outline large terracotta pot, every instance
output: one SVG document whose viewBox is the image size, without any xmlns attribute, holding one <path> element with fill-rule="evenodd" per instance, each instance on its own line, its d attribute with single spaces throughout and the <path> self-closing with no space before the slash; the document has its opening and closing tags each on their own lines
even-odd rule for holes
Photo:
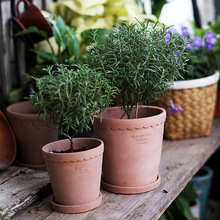
<svg viewBox="0 0 220 220">
<path fill-rule="evenodd" d="M 123 110 L 118 107 L 114 107 L 104 110 L 102 114 L 102 123 L 97 115 L 95 116 L 94 125 L 94 132 L 96 137 L 104 141 L 105 149 L 103 160 L 103 172 L 102 185 L 106 190 L 117 193 L 127 194 L 142 193 L 156 188 L 160 183 L 159 167 L 160 163 L 164 126 L 164 122 L 166 117 L 166 113 L 164 109 L 158 107 L 148 106 L 143 106 L 139 108 L 138 118 L 134 120 L 134 111 L 131 119 L 125 119 L 127 118 L 120 119 L 123 114 Z"/>
<path fill-rule="evenodd" d="M 73 145 L 76 149 L 89 148 L 89 150 L 82 151 L 71 153 L 53 153 L 50 151 L 58 151 L 65 150 L 69 149 L 69 140 L 62 140 L 50 143 L 46 145 L 42 148 L 43 156 L 45 160 L 52 187 L 55 196 L 51 200 L 51 205 L 53 209 L 59 212 L 68 213 L 75 213 L 84 212 L 95 208 L 101 204 L 102 196 L 100 190 L 101 174 L 104 145 L 102 141 L 94 138 L 73 138 Z"/>
<path fill-rule="evenodd" d="M 48 120 L 46 124 L 43 119 L 43 115 L 38 115 L 34 110 L 33 106 L 27 101 L 25 102 L 19 102 L 8 106 L 6 110 L 7 115 L 14 132 L 17 142 L 17 152 L 16 161 L 19 165 L 24 166 L 35 169 L 44 170 L 46 169 L 45 163 L 42 154 L 41 150 L 44 145 L 58 139 L 58 135 L 54 128 L 52 121 Z"/>
</svg>

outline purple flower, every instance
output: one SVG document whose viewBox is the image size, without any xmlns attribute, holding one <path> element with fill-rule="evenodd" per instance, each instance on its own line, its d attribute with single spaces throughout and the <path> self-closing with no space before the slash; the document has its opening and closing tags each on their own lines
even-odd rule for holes
<svg viewBox="0 0 220 220">
<path fill-rule="evenodd" d="M 174 107 L 176 106 L 174 105 L 172 100 L 170 100 L 170 105 L 168 107 L 170 108 L 170 112 L 171 114 L 176 113 L 179 111 L 183 114 L 184 114 L 184 111 L 178 103 L 178 108 Z"/>
<path fill-rule="evenodd" d="M 165 38 L 167 42 L 170 42 L 170 37 L 171 37 L 169 32 L 168 31 L 165 35 Z"/>
<path fill-rule="evenodd" d="M 180 105 L 178 103 L 178 111 L 180 111 L 183 115 L 184 113 L 184 111 Z"/>
<path fill-rule="evenodd" d="M 217 39 L 216 40 L 215 35 L 212 31 L 208 31 L 205 35 L 204 38 L 207 44 L 206 45 L 207 49 L 211 50 L 212 46 L 216 43 Z"/>
<path fill-rule="evenodd" d="M 172 34 L 178 34 L 177 30 L 175 28 L 171 28 L 170 31 Z"/>
<path fill-rule="evenodd" d="M 204 37 L 207 41 L 208 43 L 209 39 L 215 38 L 215 34 L 211 31 L 209 30 L 204 36 Z"/>
<path fill-rule="evenodd" d="M 208 43 L 209 44 L 206 44 L 207 49 L 210 50 L 211 50 L 213 45 Z"/>
<path fill-rule="evenodd" d="M 172 99 L 170 102 L 170 106 L 168 106 L 170 109 L 170 113 L 172 114 L 178 112 L 178 110 L 174 105 Z"/>
<path fill-rule="evenodd" d="M 198 36 L 195 36 L 192 41 L 193 41 L 194 44 L 196 48 L 201 47 L 205 46 L 204 45 L 204 42 L 202 38 Z"/>
<path fill-rule="evenodd" d="M 182 33 L 182 37 L 189 36 L 188 28 L 186 27 L 182 27 L 181 29 Z"/>
<path fill-rule="evenodd" d="M 181 52 L 182 51 L 178 51 L 174 54 L 176 54 L 176 56 L 180 56 Z"/>
<path fill-rule="evenodd" d="M 188 40 L 186 43 L 186 49 L 191 50 L 193 50 L 193 44 L 192 40 Z"/>
</svg>

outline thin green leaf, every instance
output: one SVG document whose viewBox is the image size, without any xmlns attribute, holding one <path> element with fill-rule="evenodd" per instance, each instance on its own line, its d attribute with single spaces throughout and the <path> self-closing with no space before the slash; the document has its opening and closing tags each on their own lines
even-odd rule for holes
<svg viewBox="0 0 220 220">
<path fill-rule="evenodd" d="M 68 51 L 71 57 L 72 56 L 76 56 L 80 54 L 80 44 L 78 39 L 75 35 L 71 35 L 69 40 L 68 43 Z"/>
<path fill-rule="evenodd" d="M 39 30 L 37 27 L 33 26 L 29 27 L 26 29 L 27 30 L 21 31 L 13 35 L 14 37 L 15 35 L 15 37 L 24 35 L 29 34 L 37 34 L 41 36 L 46 39 L 48 39 L 48 35 L 46 31 Z"/>
<path fill-rule="evenodd" d="M 108 34 L 108 33 L 112 32 L 112 31 L 106 28 L 100 28 L 98 29 L 90 29 L 82 32 L 81 34 L 82 44 L 87 45 L 91 45 L 89 44 L 94 43 L 94 33 L 96 36 L 96 41 L 100 41 L 104 35 Z"/>
<path fill-rule="evenodd" d="M 52 63 L 50 64 L 54 64 L 58 63 L 58 58 L 54 55 L 50 53 L 44 51 L 44 50 L 41 50 L 37 51 L 33 51 L 38 55 L 40 55 L 38 56 L 46 61 Z"/>
<path fill-rule="evenodd" d="M 190 209 L 189 202 L 185 199 L 179 196 L 174 200 L 174 202 L 176 206 L 182 215 L 184 215 L 187 219 L 188 220 L 194 220 L 194 218 Z"/>
</svg>

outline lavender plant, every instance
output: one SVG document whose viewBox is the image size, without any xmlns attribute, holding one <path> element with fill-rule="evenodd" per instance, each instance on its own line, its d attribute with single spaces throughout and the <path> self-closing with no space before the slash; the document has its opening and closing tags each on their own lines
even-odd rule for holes
<svg viewBox="0 0 220 220">
<path fill-rule="evenodd" d="M 183 38 L 170 32 L 170 28 L 158 23 L 153 23 L 149 21 L 143 22 L 138 22 L 134 24 L 124 24 L 120 26 L 103 38 L 103 40 L 98 42 L 95 39 L 96 37 L 94 33 L 95 44 L 91 45 L 88 51 L 88 55 L 91 67 L 103 73 L 108 78 L 112 85 L 115 85 L 119 89 L 118 104 L 125 112 L 129 119 L 132 109 L 134 108 L 138 109 L 139 105 L 148 104 L 158 99 L 160 95 L 164 93 L 169 87 L 171 83 L 181 77 L 181 72 L 184 72 L 184 68 L 187 58 L 185 52 L 185 42 Z M 169 41 L 167 38 L 169 34 Z"/>
<path fill-rule="evenodd" d="M 33 91 L 29 98 L 30 101 L 34 106 L 39 114 L 43 114 L 45 121 L 48 117 L 53 120 L 56 130 L 62 135 L 66 136 L 70 141 L 70 147 L 71 151 L 74 151 L 72 139 L 78 132 L 82 132 L 83 129 L 90 130 L 89 123 L 94 121 L 92 114 L 95 112 L 99 112 L 110 105 L 113 96 L 117 91 L 116 87 L 110 85 L 109 82 L 101 73 L 91 69 L 86 65 L 75 65 L 74 69 L 69 68 L 66 64 L 57 64 L 54 69 L 51 65 L 45 71 L 49 74 L 40 78 L 34 78 L 36 82 L 37 91 Z M 69 132 L 70 128 L 75 132 L 70 136 Z"/>
</svg>

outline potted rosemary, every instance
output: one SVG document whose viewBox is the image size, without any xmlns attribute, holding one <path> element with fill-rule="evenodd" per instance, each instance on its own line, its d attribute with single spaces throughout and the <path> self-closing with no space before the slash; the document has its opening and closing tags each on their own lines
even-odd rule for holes
<svg viewBox="0 0 220 220">
<path fill-rule="evenodd" d="M 186 60 L 184 49 L 185 42 L 182 38 L 171 34 L 170 41 L 167 41 L 166 36 L 171 30 L 167 27 L 158 23 L 153 23 L 146 21 L 133 24 L 125 24 L 118 27 L 101 41 L 91 45 L 88 51 L 88 56 L 91 61 L 90 65 L 95 69 L 102 72 L 112 85 L 116 85 L 119 90 L 116 100 L 116 106 L 111 108 L 105 109 L 102 114 L 102 123 L 96 115 L 94 126 L 95 136 L 103 140 L 105 144 L 105 149 L 103 161 L 103 173 L 102 184 L 104 188 L 112 192 L 129 194 L 145 192 L 156 188 L 160 182 L 159 168 L 162 145 L 164 123 L 166 116 L 165 109 L 149 105 L 154 101 L 169 88 L 171 83 L 179 77 L 184 67 Z"/>
<path fill-rule="evenodd" d="M 36 82 L 37 92 L 34 91 L 30 96 L 30 100 L 39 114 L 43 114 L 45 120 L 48 116 L 52 119 L 56 129 L 59 133 L 65 135 L 67 139 L 56 141 L 45 145 L 42 149 L 43 155 L 49 175 L 54 194 L 54 198 L 51 199 L 51 205 L 57 211 L 67 213 L 76 213 L 90 210 L 98 206 L 101 202 L 102 196 L 100 192 L 100 185 L 102 161 L 102 157 L 104 146 L 101 140 L 94 138 L 74 138 L 74 136 L 85 128 L 90 128 L 88 123 L 93 122 L 92 113 L 103 109 L 107 107 L 111 101 L 111 97 L 116 91 L 115 87 L 110 85 L 109 83 L 101 73 L 91 69 L 86 65 L 75 65 L 72 69 L 63 63 L 55 66 L 51 66 L 46 69 L 48 75 L 40 78 L 35 78 Z M 74 131 L 72 135 L 68 134 L 70 129 Z"/>
</svg>

